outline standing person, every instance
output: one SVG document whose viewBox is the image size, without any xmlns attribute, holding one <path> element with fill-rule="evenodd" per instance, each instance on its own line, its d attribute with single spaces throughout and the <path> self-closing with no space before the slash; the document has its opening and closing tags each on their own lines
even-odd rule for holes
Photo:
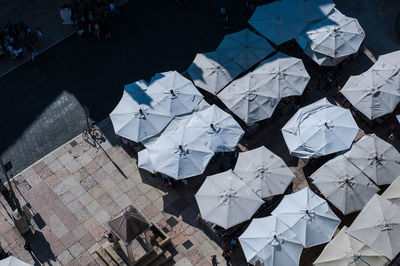
<svg viewBox="0 0 400 266">
<path fill-rule="evenodd" d="M 98 21 L 96 21 L 94 25 L 94 32 L 96 36 L 98 39 L 99 41 L 101 37 L 100 32 L 101 34 L 100 25 Z"/>
<path fill-rule="evenodd" d="M 388 138 L 388 142 L 392 145 L 393 145 L 395 138 L 394 133 L 391 133 Z"/>
<path fill-rule="evenodd" d="M 7 199 L 9 196 L 9 192 L 7 188 L 3 183 L 4 182 L 0 181 L 0 192 L 4 197 L 5 198 Z"/>
<path fill-rule="evenodd" d="M 217 256 L 216 255 L 212 255 L 211 258 L 212 266 L 217 266 L 218 265 Z"/>
<path fill-rule="evenodd" d="M 231 262 L 231 252 L 228 248 L 228 250 L 223 252 L 222 256 L 223 256 L 226 262 L 226 264 L 227 266 L 231 266 L 232 265 Z"/>
</svg>

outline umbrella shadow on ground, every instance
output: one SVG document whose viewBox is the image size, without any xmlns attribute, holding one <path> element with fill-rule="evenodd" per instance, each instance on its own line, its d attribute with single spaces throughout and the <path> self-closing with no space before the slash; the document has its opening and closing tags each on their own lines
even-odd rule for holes
<svg viewBox="0 0 400 266">
<path fill-rule="evenodd" d="M 33 234 L 30 230 L 28 233 L 24 235 L 25 242 L 29 242 L 32 250 L 30 252 L 35 262 L 35 265 L 42 265 L 47 262 L 50 265 L 52 265 L 52 261 L 56 262 L 56 258 L 52 250 L 51 249 L 50 245 L 44 236 L 42 232 L 38 231 L 34 231 Z"/>
</svg>

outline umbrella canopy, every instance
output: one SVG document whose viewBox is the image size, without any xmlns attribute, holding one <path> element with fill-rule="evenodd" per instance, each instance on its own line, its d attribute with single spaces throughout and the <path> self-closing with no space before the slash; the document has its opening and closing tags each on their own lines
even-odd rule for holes
<svg viewBox="0 0 400 266">
<path fill-rule="evenodd" d="M 213 94 L 217 94 L 220 91 L 230 82 L 241 73 L 244 71 L 236 62 L 222 58 L 217 52 L 210 52 L 208 53 L 203 53 L 197 54 L 193 62 L 189 67 L 187 71 L 192 79 L 195 85 Z"/>
<path fill-rule="evenodd" d="M 192 117 L 186 126 L 186 130 L 193 131 L 193 134 L 202 134 L 198 137 L 198 141 L 214 152 L 221 152 L 234 151 L 236 148 L 239 141 L 244 133 L 243 129 L 241 127 L 231 115 L 225 112 L 215 105 L 213 105 L 204 110 L 194 113 Z"/>
<path fill-rule="evenodd" d="M 382 55 L 379 56 L 377 61 L 374 65 L 374 66 L 378 66 L 382 68 L 391 68 L 395 70 L 395 71 L 399 69 L 400 67 L 400 51 L 397 51 Z"/>
<path fill-rule="evenodd" d="M 118 214 L 111 220 L 107 224 L 111 231 L 116 235 L 126 244 L 128 244 L 138 236 L 145 231 L 150 228 L 151 224 L 144 216 L 140 214 L 138 210 L 132 206 L 128 206 L 128 207 Z"/>
<path fill-rule="evenodd" d="M 290 228 L 277 218 L 272 216 L 261 218 L 257 218 L 253 219 L 247 228 L 239 238 L 240 243 L 247 261 L 251 264 L 255 264 L 258 259 L 263 265 L 279 266 L 283 265 L 288 266 L 295 266 L 299 265 L 299 261 L 303 247 L 296 235 Z"/>
<path fill-rule="evenodd" d="M 348 149 L 351 145 L 359 129 L 349 110 L 332 105 L 326 98 L 324 98 L 314 103 L 299 109 L 291 119 L 286 124 L 281 131 L 291 154 L 298 157 L 307 159 L 313 157 L 317 157 L 329 154 Z"/>
<path fill-rule="evenodd" d="M 123 137 L 131 140 L 135 142 L 139 142 L 157 134 L 163 130 L 173 118 L 173 115 L 145 92 L 142 88 L 140 84 L 132 83 L 125 87 L 122 98 L 110 115 L 111 120 L 116 134 Z"/>
<path fill-rule="evenodd" d="M 330 241 L 337 227 L 340 223 L 340 219 L 332 212 L 327 202 L 318 196 L 307 187 L 299 191 L 285 196 L 278 206 L 275 209 L 271 214 L 278 218 L 294 231 L 304 247 L 309 247 L 325 243 Z"/>
<path fill-rule="evenodd" d="M 400 101 L 400 71 L 393 71 L 375 66 L 360 75 L 350 77 L 340 92 L 350 101 L 352 105 L 356 108 L 368 118 L 373 119 L 392 112 Z"/>
<path fill-rule="evenodd" d="M 399 230 L 400 226 L 400 207 L 376 194 L 375 194 L 363 209 L 354 221 L 347 231 L 348 234 L 356 238 L 374 250 L 392 260 L 400 251 L 400 234 Z"/>
<path fill-rule="evenodd" d="M 361 170 L 372 180 L 378 185 L 391 184 L 400 174 L 400 153 L 395 148 L 395 147 L 381 139 L 374 134 L 369 135 L 365 135 L 355 143 L 349 151 L 344 154 L 353 164 Z"/>
<path fill-rule="evenodd" d="M 247 123 L 251 123 L 263 120 L 271 117 L 275 109 L 279 102 L 279 87 L 269 87 L 265 86 L 265 76 L 261 75 L 249 73 L 244 76 L 234 81 L 230 84 L 221 92 L 217 96 L 230 110 L 240 118 Z"/>
<path fill-rule="evenodd" d="M 251 74 L 253 83 L 253 87 L 259 87 L 271 90 L 271 88 L 278 88 L 279 94 L 279 98 L 282 98 L 295 95 L 301 95 L 310 79 L 310 78 L 301 59 L 291 57 L 282 53 L 277 53 L 277 54 L 261 63 Z"/>
<path fill-rule="evenodd" d="M 141 90 L 146 91 L 149 84 L 144 80 L 142 79 L 135 82 L 127 84 L 124 87 L 125 90 L 130 91 L 139 91 Z"/>
<path fill-rule="evenodd" d="M 4 259 L 0 260 L 0 266 L 32 266 L 32 264 L 27 263 L 21 260 L 14 256 L 10 256 Z"/>
<path fill-rule="evenodd" d="M 150 172 L 151 173 L 155 173 L 154 167 L 151 160 L 150 156 L 147 149 L 144 149 L 138 152 L 138 167 L 146 170 Z"/>
<path fill-rule="evenodd" d="M 370 265 L 379 266 L 383 266 L 387 265 L 388 261 L 386 258 L 351 236 L 346 234 L 347 228 L 345 225 L 339 232 L 324 248 L 320 255 L 313 264 L 315 266 L 349 266 L 347 265 L 364 266 Z"/>
<path fill-rule="evenodd" d="M 264 202 L 243 182 L 230 170 L 207 177 L 206 179 L 195 196 L 197 202 L 203 219 L 216 224 L 226 229 L 241 223 L 251 218 L 252 216 Z"/>
<path fill-rule="evenodd" d="M 148 152 L 154 167 L 155 171 L 165 174 L 176 179 L 182 179 L 202 174 L 210 161 L 214 154 L 211 150 L 202 144 L 199 140 L 201 133 L 193 134 L 193 132 L 188 132 L 184 127 L 180 127 L 175 130 L 162 134 L 155 143 L 148 147 Z"/>
<path fill-rule="evenodd" d="M 147 89 L 147 93 L 154 99 L 160 103 L 166 109 L 173 115 L 180 115 L 192 112 L 193 110 L 199 103 L 203 98 L 202 94 L 199 92 L 192 82 L 184 77 L 176 71 L 171 71 L 162 73 L 155 76 L 155 77 Z"/>
<path fill-rule="evenodd" d="M 242 67 L 243 69 L 247 70 L 273 52 L 274 50 L 270 44 L 262 37 L 254 33 L 247 29 L 234 33 L 226 35 L 222 41 L 217 48 L 216 51 L 229 60 L 232 60 Z"/>
<path fill-rule="evenodd" d="M 263 146 L 259 147 L 259 148 L 244 152 L 240 152 L 235 166 L 234 171 L 260 198 L 264 198 L 284 193 L 284 192 L 295 176 L 282 159 Z"/>
<path fill-rule="evenodd" d="M 310 47 L 312 51 L 335 58 L 338 58 L 350 55 L 356 53 L 365 37 L 365 33 L 356 19 L 347 17 L 345 16 L 336 9 L 327 18 L 317 23 L 313 24 L 305 30 L 303 37 L 310 43 Z"/>
<path fill-rule="evenodd" d="M 382 197 L 394 203 L 400 207 L 400 175 L 399 177 L 395 179 L 395 180 L 385 191 L 382 195 Z"/>
<path fill-rule="evenodd" d="M 276 1 L 271 3 L 258 7 L 249 20 L 249 23 L 260 33 L 277 45 L 279 45 L 294 38 L 307 26 L 307 22 L 304 16 L 303 10 L 299 9 L 295 9 L 285 1 Z"/>
<path fill-rule="evenodd" d="M 379 189 L 379 188 L 374 185 L 362 171 L 355 166 L 344 156 L 339 156 L 326 163 L 310 176 L 313 182 L 325 197 L 329 201 L 334 205 L 345 215 L 362 209 L 365 205 Z"/>
</svg>

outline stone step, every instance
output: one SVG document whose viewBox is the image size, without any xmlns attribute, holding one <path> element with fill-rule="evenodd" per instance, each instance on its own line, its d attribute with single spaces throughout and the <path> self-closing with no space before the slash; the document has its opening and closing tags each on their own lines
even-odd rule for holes
<svg viewBox="0 0 400 266">
<path fill-rule="evenodd" d="M 118 265 L 108 254 L 103 248 L 98 248 L 96 251 L 96 252 L 99 256 L 107 265 L 112 266 L 118 266 Z"/>
<path fill-rule="evenodd" d="M 168 251 L 164 251 L 164 253 L 158 258 L 149 265 L 151 266 L 157 266 L 162 265 L 172 259 L 172 254 L 167 250 Z"/>
<path fill-rule="evenodd" d="M 123 266 L 127 266 L 127 265 L 124 261 L 114 249 L 112 245 L 113 244 L 108 244 L 106 248 L 105 249 L 106 252 L 118 265 Z"/>
</svg>

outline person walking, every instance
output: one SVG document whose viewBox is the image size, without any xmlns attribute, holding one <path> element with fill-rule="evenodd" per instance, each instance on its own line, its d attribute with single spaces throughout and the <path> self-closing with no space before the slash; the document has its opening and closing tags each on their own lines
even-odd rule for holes
<svg viewBox="0 0 400 266">
<path fill-rule="evenodd" d="M 231 266 L 232 265 L 231 262 L 231 252 L 228 248 L 228 250 L 223 252 L 222 255 L 224 258 L 226 262 L 226 264 L 227 266 Z"/>
<path fill-rule="evenodd" d="M 218 265 L 217 256 L 216 255 L 212 255 L 211 258 L 212 266 L 217 266 Z"/>
</svg>

